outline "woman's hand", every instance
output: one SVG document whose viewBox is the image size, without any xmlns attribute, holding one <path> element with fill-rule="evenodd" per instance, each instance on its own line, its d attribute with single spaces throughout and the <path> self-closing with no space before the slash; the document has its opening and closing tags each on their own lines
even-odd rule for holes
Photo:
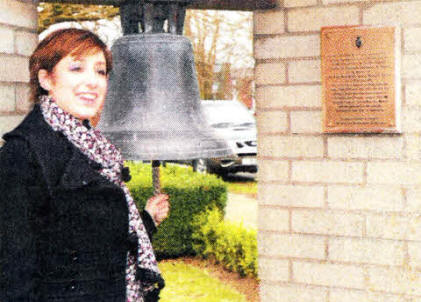
<svg viewBox="0 0 421 302">
<path fill-rule="evenodd" d="M 156 225 L 157 226 L 161 224 L 164 219 L 168 217 L 170 206 L 169 200 L 169 196 L 166 194 L 158 194 L 149 198 L 146 204 L 145 209 L 150 215 L 154 221 Z"/>
</svg>

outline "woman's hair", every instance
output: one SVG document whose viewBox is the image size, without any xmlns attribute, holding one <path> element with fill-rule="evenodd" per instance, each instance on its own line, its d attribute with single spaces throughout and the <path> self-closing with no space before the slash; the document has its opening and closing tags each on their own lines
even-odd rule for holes
<svg viewBox="0 0 421 302">
<path fill-rule="evenodd" d="M 55 31 L 51 33 L 40 42 L 30 58 L 29 64 L 31 96 L 31 101 L 37 103 L 41 95 L 47 95 L 48 91 L 44 90 L 40 85 L 38 78 L 38 73 L 41 69 L 45 69 L 49 73 L 51 73 L 58 62 L 68 55 L 77 57 L 86 55 L 93 54 L 99 51 L 103 51 L 106 62 L 106 71 L 108 75 L 112 68 L 112 56 L 105 43 L 95 34 L 87 30 L 72 28 L 68 28 Z"/>
</svg>

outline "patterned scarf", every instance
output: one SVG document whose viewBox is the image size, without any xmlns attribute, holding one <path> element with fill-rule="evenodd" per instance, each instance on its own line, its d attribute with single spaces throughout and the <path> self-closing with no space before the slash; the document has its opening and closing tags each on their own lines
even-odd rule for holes
<svg viewBox="0 0 421 302">
<path fill-rule="evenodd" d="M 119 186 L 124 191 L 129 211 L 129 230 L 130 234 L 136 234 L 138 246 L 137 253 L 137 257 L 131 253 L 128 253 L 126 273 L 126 302 L 144 302 L 144 294 L 155 289 L 154 283 L 162 281 L 150 240 L 142 221 L 138 210 L 133 199 L 130 194 L 129 190 L 122 179 L 123 161 L 120 151 L 103 136 L 99 130 L 93 128 L 61 109 L 52 98 L 44 95 L 40 97 L 41 104 L 40 105 L 43 116 L 46 122 L 56 131 L 62 132 L 68 140 L 90 159 L 98 163 L 103 167 L 98 172 L 110 181 Z"/>
</svg>

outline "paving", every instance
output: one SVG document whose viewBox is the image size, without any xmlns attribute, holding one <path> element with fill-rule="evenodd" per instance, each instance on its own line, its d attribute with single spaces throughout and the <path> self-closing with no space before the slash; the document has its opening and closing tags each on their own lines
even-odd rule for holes
<svg viewBox="0 0 421 302">
<path fill-rule="evenodd" d="M 253 228 L 257 229 L 257 199 L 246 196 L 248 195 L 228 193 L 228 199 L 226 209 L 225 219 L 231 221 L 238 222 L 242 222 L 244 226 Z"/>
</svg>

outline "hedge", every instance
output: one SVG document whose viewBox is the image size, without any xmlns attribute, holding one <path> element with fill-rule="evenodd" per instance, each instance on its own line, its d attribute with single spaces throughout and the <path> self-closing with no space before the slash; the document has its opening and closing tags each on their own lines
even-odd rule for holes
<svg viewBox="0 0 421 302">
<path fill-rule="evenodd" d="M 193 248 L 197 254 L 205 258 L 210 258 L 215 260 L 229 270 L 237 272 L 242 276 L 248 276 L 257 277 L 257 235 L 256 230 L 246 228 L 241 224 L 223 220 L 223 214 L 218 208 L 214 207 L 199 215 L 195 219 L 193 223 L 194 227 L 194 231 L 192 236 L 193 240 Z"/>
<path fill-rule="evenodd" d="M 219 178 L 214 175 L 197 173 L 193 172 L 191 167 L 187 167 L 175 165 L 167 164 L 166 167 L 161 167 L 161 185 L 162 191 L 170 196 L 171 209 L 169 217 L 159 226 L 158 231 L 154 236 L 153 243 L 154 249 L 158 259 L 191 255 L 195 254 L 192 245 L 193 221 L 195 216 L 206 211 L 209 206 L 218 208 L 220 211 L 224 211 L 226 205 L 227 195 L 227 191 L 226 184 Z M 132 178 L 127 184 L 137 204 L 140 209 L 144 208 L 147 199 L 153 195 L 151 165 L 137 162 L 127 162 Z"/>
</svg>

